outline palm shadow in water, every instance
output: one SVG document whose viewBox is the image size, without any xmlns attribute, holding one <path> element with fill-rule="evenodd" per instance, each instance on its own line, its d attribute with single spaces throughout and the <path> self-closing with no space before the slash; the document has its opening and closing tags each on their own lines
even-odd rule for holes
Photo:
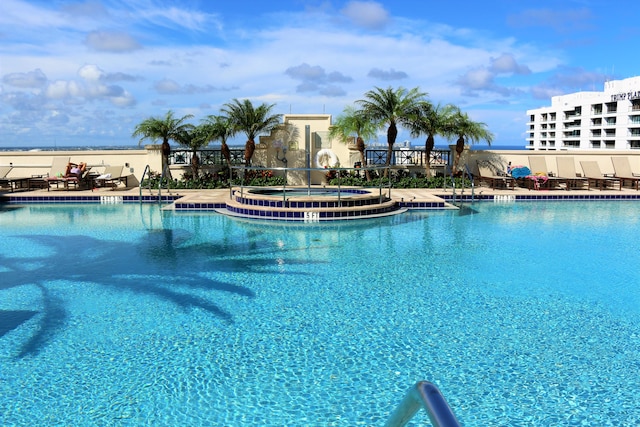
<svg viewBox="0 0 640 427">
<path fill-rule="evenodd" d="M 31 259 L 0 257 L 0 265 L 6 267 L 0 273 L 0 291 L 19 286 L 34 285 L 40 290 L 43 302 L 37 330 L 22 347 L 18 357 L 38 354 L 66 324 L 67 315 L 63 296 L 46 287 L 52 282 L 64 280 L 81 283 L 94 283 L 117 290 L 155 296 L 186 310 L 195 308 L 204 310 L 227 323 L 233 323 L 233 315 L 216 304 L 215 299 L 220 298 L 219 291 L 253 299 L 256 293 L 242 285 L 207 278 L 207 272 L 219 271 L 260 273 L 267 264 L 272 265 L 271 260 L 263 259 L 241 244 L 235 245 L 211 243 L 193 245 L 186 243 L 189 235 L 185 231 L 158 230 L 148 232 L 136 243 L 101 240 L 85 236 L 59 236 L 37 235 L 19 236 L 49 249 L 50 255 Z M 230 253 L 240 254 L 241 259 L 225 257 Z M 26 313 L 21 323 L 28 321 Z M 202 290 L 216 292 L 208 294 Z"/>
</svg>

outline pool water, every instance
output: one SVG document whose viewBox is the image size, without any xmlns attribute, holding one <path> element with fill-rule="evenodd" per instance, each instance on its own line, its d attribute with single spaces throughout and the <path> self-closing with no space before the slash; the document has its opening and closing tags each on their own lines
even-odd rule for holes
<svg viewBox="0 0 640 427">
<path fill-rule="evenodd" d="M 0 412 L 3 426 L 359 426 L 382 426 L 410 387 L 420 379 L 435 382 L 464 426 L 640 425 L 640 250 L 640 221 L 637 202 L 541 203 L 479 204 L 457 212 L 412 212 L 387 218 L 314 224 L 246 221 L 211 213 L 180 213 L 161 211 L 158 205 L 33 205 L 0 211 Z M 427 417 L 421 412 L 410 425 L 428 425 Z"/>
</svg>

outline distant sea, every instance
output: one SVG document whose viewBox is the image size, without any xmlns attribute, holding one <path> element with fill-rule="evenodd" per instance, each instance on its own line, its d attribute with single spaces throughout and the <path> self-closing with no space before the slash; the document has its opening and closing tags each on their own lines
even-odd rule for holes
<svg viewBox="0 0 640 427">
<path fill-rule="evenodd" d="M 0 147 L 0 151 L 89 151 L 112 150 L 132 150 L 141 149 L 142 147 L 135 145 L 129 146 L 58 146 L 54 147 L 50 146 L 22 147 Z M 526 150 L 524 142 L 522 145 L 494 145 L 490 146 L 486 145 L 471 145 L 471 150 Z M 424 149 L 424 145 L 411 145 L 409 149 Z M 450 148 L 447 146 L 436 146 L 435 149 L 440 150 L 446 150 Z M 386 148 L 386 145 L 379 144 L 370 148 Z M 244 144 L 237 146 L 229 146 L 232 148 L 244 148 Z M 397 148 L 407 148 L 402 144 L 396 144 Z M 179 146 L 173 145 L 173 149 L 179 149 Z M 209 149 L 214 149 L 219 148 L 218 146 L 213 146 Z"/>
<path fill-rule="evenodd" d="M 54 146 L 56 147 L 48 146 L 37 146 L 7 147 L 0 147 L 0 151 L 89 151 L 112 150 L 134 150 L 143 148 L 136 145 L 132 146 Z"/>
</svg>

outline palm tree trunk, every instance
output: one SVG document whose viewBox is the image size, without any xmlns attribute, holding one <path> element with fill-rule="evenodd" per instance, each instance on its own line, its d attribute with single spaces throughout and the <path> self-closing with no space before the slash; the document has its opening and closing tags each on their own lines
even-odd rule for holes
<svg viewBox="0 0 640 427">
<path fill-rule="evenodd" d="M 431 154 L 434 147 L 434 138 L 432 134 L 429 134 L 425 144 L 426 161 L 425 162 L 425 175 L 428 179 L 431 176 L 430 167 Z"/>
<path fill-rule="evenodd" d="M 221 147 L 221 152 L 223 156 L 226 161 L 228 167 L 230 168 L 231 166 L 231 162 L 230 151 L 229 146 L 225 143 L 227 142 L 222 142 Z"/>
<path fill-rule="evenodd" d="M 387 131 L 387 141 L 388 145 L 387 156 L 385 166 L 390 166 L 392 154 L 393 154 L 393 148 L 398 132 L 396 124 L 393 122 L 391 122 Z M 389 169 L 387 168 L 384 173 L 384 177 L 388 176 Z"/>
<path fill-rule="evenodd" d="M 356 140 L 356 146 L 360 154 L 361 158 L 361 163 L 362 167 L 366 167 L 366 158 L 365 151 L 366 147 L 363 139 L 359 136 L 358 136 Z M 365 176 L 367 181 L 371 181 L 371 178 L 370 173 L 368 169 L 365 169 Z"/>
<path fill-rule="evenodd" d="M 199 174 L 199 158 L 196 152 L 194 150 L 191 161 L 192 175 L 192 179 L 196 180 L 198 178 Z"/>
<path fill-rule="evenodd" d="M 454 162 L 452 173 L 456 174 L 458 170 L 459 163 L 461 156 L 464 151 L 464 137 L 460 136 L 456 142 L 456 156 Z"/>
<path fill-rule="evenodd" d="M 255 142 L 252 140 L 247 140 L 245 147 L 245 163 L 246 167 L 251 165 L 251 160 L 255 150 Z"/>
<path fill-rule="evenodd" d="M 162 167 L 161 176 L 166 176 L 167 179 L 172 180 L 172 178 L 169 166 L 169 157 L 171 153 L 171 148 L 167 140 L 165 138 L 161 146 L 162 160 Z"/>
</svg>

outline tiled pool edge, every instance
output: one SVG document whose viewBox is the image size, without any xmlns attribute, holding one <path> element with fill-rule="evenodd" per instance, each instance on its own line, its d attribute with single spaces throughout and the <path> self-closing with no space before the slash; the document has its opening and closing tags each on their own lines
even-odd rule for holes
<svg viewBox="0 0 640 427">
<path fill-rule="evenodd" d="M 62 196 L 58 195 L 34 195 L 30 196 L 21 194 L 20 195 L 8 194 L 0 196 L 0 203 L 19 204 L 56 204 L 79 203 L 114 204 L 125 203 L 171 203 L 183 196 L 168 195 L 157 197 L 159 196 L 118 195 L 66 195 Z"/>
<path fill-rule="evenodd" d="M 175 211 L 214 211 L 227 208 L 227 204 L 222 201 L 197 201 L 192 199 L 181 202 L 182 195 L 166 195 L 160 196 L 146 195 L 43 195 L 4 194 L 0 196 L 0 203 L 19 204 L 58 204 L 81 203 L 111 204 L 128 203 L 174 203 Z M 628 194 L 568 194 L 491 194 L 473 195 L 431 194 L 439 200 L 426 200 L 396 201 L 398 207 L 405 209 L 428 210 L 438 210 L 449 209 L 452 203 L 491 202 L 518 202 L 541 201 L 597 201 L 601 200 L 610 201 L 618 200 L 625 201 L 631 201 L 640 200 L 640 193 Z M 312 201 L 308 208 L 315 208 Z"/>
</svg>

